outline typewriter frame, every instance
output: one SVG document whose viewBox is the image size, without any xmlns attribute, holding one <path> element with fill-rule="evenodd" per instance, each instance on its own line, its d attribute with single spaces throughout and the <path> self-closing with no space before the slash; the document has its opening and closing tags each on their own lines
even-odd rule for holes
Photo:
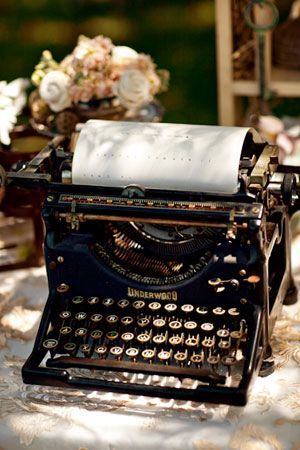
<svg viewBox="0 0 300 450">
<path fill-rule="evenodd" d="M 250 166 L 250 183 L 245 188 L 241 179 L 238 194 L 226 196 L 201 193 L 188 193 L 152 190 L 147 191 L 145 201 L 141 196 L 139 188 L 132 187 L 127 198 L 122 197 L 121 189 L 113 188 L 93 187 L 93 196 L 87 186 L 75 186 L 71 184 L 63 184 L 57 181 L 57 168 L 70 159 L 70 153 L 65 150 L 71 143 L 63 137 L 57 137 L 29 163 L 18 171 L 8 173 L 8 182 L 27 187 L 43 187 L 46 191 L 46 195 L 43 214 L 47 227 L 46 246 L 46 264 L 50 285 L 50 291 L 32 353 L 23 366 L 22 375 L 25 383 L 41 384 L 75 388 L 107 390 L 121 393 L 215 403 L 224 403 L 241 406 L 246 404 L 250 385 L 259 371 L 263 376 L 271 372 L 273 365 L 270 344 L 270 337 L 282 304 L 289 293 L 294 294 L 290 263 L 289 204 L 292 198 L 295 182 L 283 175 L 284 171 L 289 173 L 289 168 L 279 167 L 274 147 L 264 146 L 257 165 L 245 160 L 245 170 Z M 64 264 L 59 264 L 59 255 L 51 251 L 50 234 L 54 232 L 56 218 L 68 223 L 70 230 L 76 230 L 86 221 L 101 221 L 109 219 L 113 221 L 148 221 L 152 223 L 190 225 L 199 226 L 207 225 L 227 228 L 227 234 L 248 229 L 260 254 L 259 262 L 256 271 L 261 280 L 258 296 L 259 300 L 256 310 L 256 327 L 251 333 L 253 345 L 249 350 L 241 381 L 238 387 L 229 387 L 212 382 L 200 385 L 196 390 L 192 389 L 151 386 L 70 376 L 65 368 L 57 369 L 39 366 L 48 350 L 42 348 L 41 341 L 45 335 L 47 326 L 57 291 L 69 288 L 69 281 L 60 276 L 60 283 L 56 278 L 55 271 L 60 271 Z M 272 257 L 274 266 L 285 257 L 286 263 L 282 276 L 277 282 L 276 293 L 269 306 L 269 287 L 268 270 Z M 270 242 L 266 246 L 266 211 L 269 207 L 273 214 L 274 228 Z M 99 369 L 125 371 L 117 362 L 109 368 L 99 365 Z M 183 207 L 171 210 L 167 203 L 177 200 Z M 276 242 L 281 240 L 282 244 L 279 253 L 274 256 L 273 252 Z M 205 370 L 202 375 L 202 379 L 207 381 Z"/>
</svg>

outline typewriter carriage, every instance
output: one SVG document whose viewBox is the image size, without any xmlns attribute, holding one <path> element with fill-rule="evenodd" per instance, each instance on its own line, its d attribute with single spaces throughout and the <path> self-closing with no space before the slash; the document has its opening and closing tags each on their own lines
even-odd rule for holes
<svg viewBox="0 0 300 450">
<path fill-rule="evenodd" d="M 272 361 L 270 357 L 270 335 L 288 290 L 293 288 L 290 270 L 290 244 L 288 211 L 296 195 L 295 176 L 278 164 L 276 148 L 263 145 L 254 145 L 249 136 L 245 140 L 243 157 L 240 164 L 239 191 L 231 196 L 200 193 L 145 190 L 131 185 L 126 189 L 93 187 L 92 193 L 88 187 L 69 184 L 69 173 L 71 169 L 72 151 L 76 136 L 70 140 L 58 136 L 30 162 L 18 172 L 8 174 L 8 182 L 29 186 L 43 186 L 47 192 L 42 215 L 46 224 L 45 257 L 49 283 L 49 295 L 33 351 L 23 368 L 23 382 L 95 389 L 102 389 L 133 394 L 241 405 L 246 403 L 249 387 L 264 360 L 262 375 L 272 370 Z M 231 366 L 213 371 L 207 362 L 200 368 L 195 363 L 189 371 L 180 363 L 165 364 L 163 360 L 146 363 L 125 357 L 125 361 L 112 358 L 92 360 L 81 354 L 80 358 L 64 357 L 66 353 L 44 348 L 45 337 L 52 341 L 57 337 L 56 320 L 62 310 L 69 307 L 71 299 L 77 296 L 88 298 L 96 295 L 110 299 L 129 299 L 131 311 L 139 317 L 140 312 L 131 306 L 134 301 L 160 302 L 162 310 L 166 302 L 180 306 L 193 303 L 194 313 L 179 318 L 185 324 L 197 319 L 195 311 L 197 306 L 211 306 L 210 317 L 214 309 L 228 306 L 241 308 L 246 316 L 248 332 L 242 353 L 240 381 L 232 387 L 225 381 Z M 78 366 L 82 369 L 95 369 L 99 371 L 120 371 L 175 376 L 179 379 L 188 377 L 199 381 L 197 389 L 187 389 L 180 387 L 150 385 L 71 375 L 70 368 Z M 111 315 L 123 314 L 114 303 Z M 169 323 L 172 317 L 163 312 Z M 216 315 L 216 324 L 223 324 Z"/>
</svg>

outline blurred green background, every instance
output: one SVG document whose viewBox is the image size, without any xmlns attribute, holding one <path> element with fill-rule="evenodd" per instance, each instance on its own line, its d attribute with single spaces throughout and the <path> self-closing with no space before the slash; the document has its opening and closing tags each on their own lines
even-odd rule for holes
<svg viewBox="0 0 300 450">
<path fill-rule="evenodd" d="M 164 121 L 203 124 L 217 124 L 217 95 L 216 84 L 214 0 L 0 0 L 0 79 L 9 81 L 20 76 L 29 77 L 40 58 L 41 52 L 46 49 L 51 50 L 55 59 L 59 61 L 75 47 L 78 35 L 83 34 L 92 37 L 101 34 L 109 36 L 116 45 L 128 45 L 141 52 L 150 54 L 158 66 L 169 70 L 171 75 L 169 91 L 159 98 L 166 109 Z M 274 111 L 278 114 L 300 115 L 299 99 L 285 101 L 284 106 L 275 104 Z M 283 19 L 287 14 L 292 0 L 277 0 Z"/>
</svg>

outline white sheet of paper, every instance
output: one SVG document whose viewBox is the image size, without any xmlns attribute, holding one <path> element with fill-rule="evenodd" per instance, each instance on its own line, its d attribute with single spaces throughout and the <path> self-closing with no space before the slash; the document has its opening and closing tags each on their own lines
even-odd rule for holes
<svg viewBox="0 0 300 450">
<path fill-rule="evenodd" d="M 147 188 L 199 192 L 231 194 L 237 192 L 238 186 L 238 171 L 242 148 L 247 132 L 251 131 L 256 142 L 260 142 L 259 136 L 254 130 L 247 128 L 158 123 L 120 122 L 96 120 L 89 120 L 82 128 L 75 148 L 72 167 L 72 180 L 73 184 L 96 186 L 123 187 L 134 184 Z"/>
</svg>

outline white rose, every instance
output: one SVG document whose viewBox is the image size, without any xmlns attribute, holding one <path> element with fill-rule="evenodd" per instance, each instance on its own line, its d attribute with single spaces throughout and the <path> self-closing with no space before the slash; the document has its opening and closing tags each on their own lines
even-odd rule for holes
<svg viewBox="0 0 300 450">
<path fill-rule="evenodd" d="M 58 70 L 54 70 L 46 74 L 42 80 L 40 84 L 39 89 L 40 96 L 49 106 L 54 112 L 58 112 L 70 106 L 72 102 L 69 95 L 70 79 L 66 74 Z"/>
<path fill-rule="evenodd" d="M 125 70 L 120 79 L 116 84 L 114 88 L 115 93 L 118 97 L 120 102 L 125 108 L 132 109 L 140 106 L 145 103 L 149 102 L 152 98 L 150 91 L 150 84 L 148 80 L 144 74 L 140 71 L 135 69 Z"/>
<path fill-rule="evenodd" d="M 133 49 L 129 47 L 125 46 L 115 46 L 112 51 L 112 63 L 117 66 L 124 66 L 129 64 L 138 58 L 138 53 Z"/>
</svg>

